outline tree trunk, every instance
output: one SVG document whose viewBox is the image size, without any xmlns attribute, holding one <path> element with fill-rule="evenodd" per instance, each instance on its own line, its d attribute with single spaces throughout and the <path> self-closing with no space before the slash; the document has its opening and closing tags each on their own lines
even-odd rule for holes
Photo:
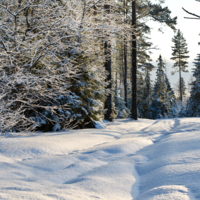
<svg viewBox="0 0 200 200">
<path fill-rule="evenodd" d="M 121 53 L 122 59 L 121 65 L 120 80 L 120 97 L 124 97 L 124 87 L 123 89 L 124 83 L 124 79 L 125 75 L 124 70 L 124 51 L 123 50 L 124 46 L 123 42 L 121 43 L 122 55 Z"/>
<path fill-rule="evenodd" d="M 118 93 L 118 82 L 117 77 L 118 79 L 118 73 L 116 71 L 115 78 L 115 84 L 116 96 Z"/>
<path fill-rule="evenodd" d="M 181 76 L 181 72 L 180 59 L 180 51 L 179 54 L 179 87 L 180 97 L 179 97 L 181 104 L 182 102 L 182 85 Z"/>
<path fill-rule="evenodd" d="M 132 40 L 133 40 L 132 43 L 132 118 L 136 120 L 138 119 L 137 114 L 137 54 L 136 49 L 137 45 L 136 40 L 136 36 L 133 29 Z M 136 0 L 133 0 L 132 3 L 132 22 L 133 28 L 136 28 Z"/>
<path fill-rule="evenodd" d="M 179 86 L 180 96 L 180 100 L 182 104 L 182 87 L 181 74 L 181 69 L 179 65 Z"/>
<path fill-rule="evenodd" d="M 104 49 L 105 47 L 105 53 L 106 59 L 105 64 L 105 68 L 108 72 L 109 73 L 106 80 L 107 82 L 108 80 L 109 84 L 106 89 L 110 89 L 110 92 L 106 99 L 105 104 L 105 109 L 107 110 L 105 114 L 105 119 L 109 121 L 112 121 L 111 115 L 112 111 L 112 93 L 111 95 L 112 89 L 112 83 L 111 79 L 112 81 L 111 72 L 111 44 L 109 38 L 109 36 L 106 37 L 108 37 L 105 42 Z M 106 10 L 107 14 L 110 14 L 110 5 L 104 5 L 104 9 Z"/>
<path fill-rule="evenodd" d="M 124 74 L 122 71 L 120 74 L 120 80 L 119 78 L 120 82 L 120 86 L 119 84 L 120 90 L 120 97 L 123 97 L 124 95 L 123 86 L 123 82 Z M 123 70 L 123 69 L 122 68 L 122 70 Z"/>
<path fill-rule="evenodd" d="M 125 40 L 124 43 L 125 41 L 124 46 L 124 97 L 125 105 L 127 108 L 128 103 L 127 98 L 127 44 Z"/>
<path fill-rule="evenodd" d="M 123 37 L 125 37 L 124 40 L 124 98 L 126 108 L 128 106 L 127 93 L 127 46 L 126 35 Z M 126 23 L 127 11 L 127 7 L 124 14 L 125 19 L 125 23 Z M 127 2 L 124 0 L 124 6 L 127 6 Z"/>
</svg>

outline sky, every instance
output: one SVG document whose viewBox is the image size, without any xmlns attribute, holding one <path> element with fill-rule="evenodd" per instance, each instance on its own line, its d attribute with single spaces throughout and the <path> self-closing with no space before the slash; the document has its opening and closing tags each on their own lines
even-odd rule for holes
<svg viewBox="0 0 200 200">
<path fill-rule="evenodd" d="M 188 45 L 189 54 L 190 58 L 188 59 L 189 65 L 188 69 L 190 73 L 183 73 L 183 77 L 185 81 L 187 86 L 187 82 L 191 80 L 192 74 L 193 62 L 197 55 L 200 51 L 200 47 L 197 42 L 200 42 L 200 35 L 199 37 L 200 29 L 200 20 L 185 19 L 184 17 L 193 17 L 184 11 L 183 12 L 182 7 L 191 12 L 200 15 L 200 3 L 195 0 L 165 0 L 165 5 L 172 11 L 171 16 L 173 17 L 178 16 L 177 25 L 177 29 L 180 29 Z M 178 81 L 178 73 L 172 76 L 171 74 L 173 62 L 174 61 L 170 60 L 172 52 L 172 48 L 173 44 L 172 39 L 175 35 L 174 31 L 167 27 L 163 27 L 164 33 L 159 32 L 158 29 L 160 27 L 159 23 L 151 22 L 149 24 L 152 29 L 151 38 L 152 43 L 153 42 L 154 46 L 158 46 L 159 50 L 152 50 L 152 54 L 151 56 L 153 60 L 152 64 L 156 64 L 156 61 L 160 54 L 161 54 L 166 63 L 167 73 L 173 88 L 175 85 Z M 152 75 L 152 79 L 156 78 L 155 77 L 155 69 Z"/>
</svg>

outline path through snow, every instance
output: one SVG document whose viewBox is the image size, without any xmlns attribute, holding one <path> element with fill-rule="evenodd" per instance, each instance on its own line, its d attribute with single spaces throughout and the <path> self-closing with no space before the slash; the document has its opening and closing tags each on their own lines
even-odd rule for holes
<svg viewBox="0 0 200 200">
<path fill-rule="evenodd" d="M 42 133 L 11 135 L 2 135 L 0 138 L 0 199 L 32 199 L 45 200 L 49 199 L 82 200 L 98 199 L 107 200 L 172 200 L 189 200 L 200 199 L 200 118 L 184 118 L 182 119 L 175 119 L 153 120 L 139 119 L 138 121 L 126 120 L 117 120 L 113 123 L 109 124 L 105 129 L 98 129 L 76 130 L 64 132 L 52 133 Z"/>
</svg>

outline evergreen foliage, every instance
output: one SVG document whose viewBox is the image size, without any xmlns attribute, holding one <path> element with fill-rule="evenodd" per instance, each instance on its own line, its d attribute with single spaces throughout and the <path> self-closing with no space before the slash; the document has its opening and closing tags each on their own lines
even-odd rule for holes
<svg viewBox="0 0 200 200">
<path fill-rule="evenodd" d="M 102 119 L 105 113 L 104 107 L 106 98 L 113 90 L 105 88 L 112 82 L 106 79 L 110 74 L 105 69 L 105 63 L 110 55 L 105 55 L 104 48 L 105 41 L 109 42 L 109 52 L 112 45 L 113 70 L 119 74 L 120 85 L 116 90 L 111 117 L 128 117 L 130 112 L 126 104 L 130 107 L 131 102 L 124 102 L 122 82 L 126 86 L 131 85 L 130 60 L 132 30 L 129 12 L 132 1 L 128 0 L 120 1 L 112 1 L 108 0 L 98 1 L 66 0 L 68 1 L 54 0 L 33 1 L 25 0 L 5 0 L 0 2 L 0 20 L 1 24 L 0 57 L 0 131 L 57 131 L 76 127 L 81 128 L 94 127 L 96 120 Z M 146 72 L 137 71 L 140 75 L 138 81 L 138 109 L 141 117 L 151 118 L 150 107 L 152 103 L 152 89 L 150 77 L 151 60 L 149 49 L 153 46 L 146 34 L 150 34 L 150 28 L 146 25 L 146 20 L 153 20 L 167 25 L 173 29 L 177 18 L 171 18 L 169 9 L 163 7 L 148 0 L 137 0 L 138 26 L 137 35 L 138 66 Z M 154 103 L 159 100 L 167 108 L 159 115 L 169 114 L 169 101 L 174 108 L 172 90 L 165 75 L 165 84 L 163 96 L 154 90 Z M 129 86 L 127 94 L 130 101 L 131 91 Z M 105 5 L 111 8 L 109 12 L 105 10 Z M 164 76 L 161 68 L 159 76 Z M 124 63 L 126 63 L 127 70 L 125 70 Z M 124 81 L 126 76 L 129 81 Z"/>
<path fill-rule="evenodd" d="M 177 33 L 172 40 L 173 44 L 174 42 L 174 46 L 172 46 L 172 55 L 171 59 L 175 61 L 173 68 L 176 70 L 171 73 L 173 74 L 177 72 L 179 72 L 179 87 L 180 101 L 182 102 L 183 91 L 182 90 L 183 86 L 182 85 L 182 77 L 181 72 L 188 72 L 188 70 L 186 69 L 188 66 L 187 58 L 188 60 L 189 56 L 187 55 L 189 52 L 187 49 L 187 44 L 185 38 L 184 38 L 182 33 L 181 33 L 180 29 L 178 29 Z"/>
<path fill-rule="evenodd" d="M 137 99 L 138 113 L 138 117 L 142 117 L 142 112 L 141 114 L 142 110 L 142 99 L 144 92 L 143 94 L 144 88 L 144 81 L 143 77 L 141 73 L 138 73 L 137 80 Z M 131 109 L 131 106 L 130 107 Z"/>
<path fill-rule="evenodd" d="M 77 57 L 77 61 L 76 64 L 78 64 L 79 72 L 76 78 L 71 81 L 71 87 L 68 89 L 72 92 L 77 96 L 81 103 L 82 104 L 75 104 L 72 106 L 70 106 L 74 116 L 74 121 L 80 128 L 93 127 L 95 125 L 94 121 L 98 121 L 102 119 L 105 112 L 104 109 L 104 103 L 106 96 L 110 91 L 105 89 L 107 83 L 105 82 L 106 74 L 105 68 L 102 68 L 104 62 L 100 59 L 96 63 L 97 59 L 93 61 L 90 53 L 90 57 L 83 58 Z M 83 63 L 78 63 L 81 61 Z"/>
<path fill-rule="evenodd" d="M 152 100 L 150 107 L 151 118 L 154 119 L 156 119 L 166 117 L 175 117 L 176 115 L 176 107 L 175 96 L 173 91 L 171 87 L 168 79 L 164 71 L 165 67 L 165 64 L 162 59 L 162 56 L 160 55 L 157 61 L 158 62 L 158 66 L 156 74 L 157 78 L 153 89 Z"/>
<path fill-rule="evenodd" d="M 127 105 L 126 104 L 123 97 L 120 96 L 117 89 L 119 88 L 115 88 L 114 93 L 114 99 L 113 97 L 114 103 L 114 107 L 112 108 L 114 108 L 112 112 L 116 114 L 114 115 L 118 115 L 114 118 L 127 118 L 129 116 L 130 112 L 129 108 L 125 106 Z"/>
<path fill-rule="evenodd" d="M 145 23 L 145 22 L 150 20 L 167 26 L 174 30 L 176 30 L 175 26 L 176 24 L 177 17 L 171 17 L 171 12 L 168 7 L 164 7 L 161 5 L 165 2 L 163 0 L 159 0 L 158 3 L 152 2 L 154 1 L 144 0 L 137 0 L 137 12 L 139 16 L 138 21 L 137 19 L 138 31 L 139 33 L 137 37 L 138 43 L 138 59 L 137 57 L 138 63 L 138 67 L 142 66 L 147 63 L 151 62 L 151 56 L 150 58 L 151 52 L 150 50 L 154 44 L 149 41 L 150 38 L 147 36 L 151 34 L 151 30 L 147 23 Z M 158 30 L 162 32 L 162 29 Z"/>
<path fill-rule="evenodd" d="M 199 53 L 197 57 L 194 62 L 195 68 L 193 68 L 193 75 L 195 79 L 191 84 L 191 88 L 189 100 L 188 100 L 186 108 L 186 115 L 190 117 L 195 117 L 200 116 L 200 55 Z"/>
<path fill-rule="evenodd" d="M 166 102 L 168 106 L 168 116 L 169 118 L 173 118 L 177 116 L 177 111 L 178 109 L 176 101 L 176 97 L 173 89 L 172 88 L 168 78 L 166 74 L 165 76 L 165 80 L 167 87 L 167 98 Z"/>
<path fill-rule="evenodd" d="M 113 113 L 116 113 L 117 117 L 115 118 L 126 118 L 128 117 L 130 113 L 129 109 L 125 106 L 125 103 L 124 98 L 120 97 L 116 95 L 114 97 L 114 101 L 115 109 L 113 109 Z"/>
<path fill-rule="evenodd" d="M 139 116 L 142 118 L 150 118 L 150 109 L 149 111 L 151 101 L 152 93 L 152 88 L 150 75 L 150 71 L 147 67 L 146 70 L 146 75 L 144 79 L 144 82 L 142 78 L 140 78 L 139 82 L 139 86 L 140 88 L 138 92 L 139 96 L 138 106 L 139 112 Z"/>
</svg>

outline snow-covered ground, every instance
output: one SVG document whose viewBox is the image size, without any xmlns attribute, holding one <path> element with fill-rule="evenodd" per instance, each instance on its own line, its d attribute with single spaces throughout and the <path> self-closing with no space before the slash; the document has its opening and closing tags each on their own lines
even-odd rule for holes
<svg viewBox="0 0 200 200">
<path fill-rule="evenodd" d="M 200 118 L 183 118 L 181 119 L 173 119 L 155 120 L 139 119 L 138 121 L 126 120 L 117 120 L 113 123 L 107 125 L 106 129 L 96 129 L 74 130 L 70 131 L 53 133 L 15 134 L 0 135 L 0 199 L 7 199 L 12 200 L 16 199 L 53 200 L 57 199 L 62 200 L 95 200 L 99 199 L 106 200 L 190 200 L 200 199 Z"/>
</svg>

